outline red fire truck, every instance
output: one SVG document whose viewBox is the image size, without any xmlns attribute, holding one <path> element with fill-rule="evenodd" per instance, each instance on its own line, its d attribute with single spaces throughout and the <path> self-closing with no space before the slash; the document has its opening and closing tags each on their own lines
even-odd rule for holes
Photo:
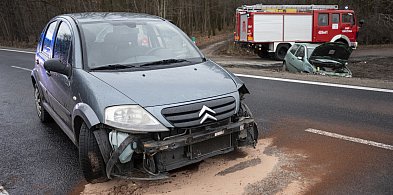
<svg viewBox="0 0 393 195">
<path fill-rule="evenodd" d="M 321 43 L 328 42 L 339 42 L 347 44 L 353 48 L 357 48 L 357 36 L 359 28 L 356 22 L 355 14 L 353 10 L 339 10 L 337 5 L 266 5 L 259 4 L 255 5 L 247 5 L 237 8 L 236 13 L 236 21 L 235 42 L 243 46 L 253 49 L 256 54 L 261 57 L 265 57 L 272 56 L 278 60 L 283 60 L 289 47 L 297 42 Z"/>
</svg>

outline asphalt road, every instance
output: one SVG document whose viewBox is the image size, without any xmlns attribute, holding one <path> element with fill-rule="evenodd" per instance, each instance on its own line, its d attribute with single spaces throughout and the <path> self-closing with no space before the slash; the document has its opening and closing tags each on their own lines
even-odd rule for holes
<svg viewBox="0 0 393 195">
<path fill-rule="evenodd" d="M 393 151 L 362 144 L 305 132 L 306 129 L 311 128 L 393 145 L 393 93 L 378 92 L 322 86 L 247 78 L 242 78 L 246 83 L 252 94 L 246 97 L 256 119 L 263 131 L 264 136 L 274 138 L 274 145 L 288 152 L 302 152 L 308 157 L 300 163 L 298 169 L 306 175 L 317 178 L 320 182 L 309 190 L 309 194 L 393 194 Z M 28 71 L 11 67 L 14 66 L 31 69 L 34 61 L 32 54 L 0 51 L 0 183 L 12 194 L 63 194 L 69 192 L 84 182 L 78 164 L 77 149 L 62 131 L 55 124 L 45 125 L 41 124 L 35 112 L 30 74 Z"/>
</svg>

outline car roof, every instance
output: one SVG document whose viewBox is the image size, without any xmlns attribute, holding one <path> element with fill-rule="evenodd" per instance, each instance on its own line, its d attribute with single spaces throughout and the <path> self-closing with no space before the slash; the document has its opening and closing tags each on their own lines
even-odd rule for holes
<svg viewBox="0 0 393 195">
<path fill-rule="evenodd" d="M 68 16 L 71 17 L 75 20 L 80 23 L 90 22 L 107 21 L 116 21 L 133 20 L 158 19 L 164 20 L 160 17 L 147 14 L 140 13 L 120 12 L 85 12 L 83 13 L 75 13 L 65 14 L 58 17 L 64 16 Z"/>
</svg>

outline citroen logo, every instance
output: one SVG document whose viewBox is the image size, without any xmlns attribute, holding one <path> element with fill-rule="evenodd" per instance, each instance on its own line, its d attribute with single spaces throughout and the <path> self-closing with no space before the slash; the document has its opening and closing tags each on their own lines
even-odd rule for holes
<svg viewBox="0 0 393 195">
<path fill-rule="evenodd" d="M 217 121 L 217 119 L 208 113 L 207 112 L 207 111 L 211 113 L 216 114 L 216 112 L 208 107 L 204 105 L 203 106 L 199 113 L 199 117 L 201 117 L 203 114 L 202 120 L 201 118 L 200 124 L 204 123 L 207 119 L 211 119 Z"/>
</svg>

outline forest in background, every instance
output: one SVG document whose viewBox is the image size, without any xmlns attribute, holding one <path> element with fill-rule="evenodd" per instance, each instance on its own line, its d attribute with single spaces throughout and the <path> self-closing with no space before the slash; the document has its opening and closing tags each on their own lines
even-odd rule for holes
<svg viewBox="0 0 393 195">
<path fill-rule="evenodd" d="M 227 32 L 228 33 L 234 30 L 235 17 L 234 16 L 236 8 L 245 4 L 249 5 L 258 3 L 269 4 L 336 4 L 343 8 L 348 5 L 350 9 L 355 10 L 358 20 L 364 19 L 365 23 L 360 32 L 358 40 L 361 44 L 386 44 L 393 43 L 393 0 L 387 0 L 316 0 L 312 1 L 308 0 L 0 0 L 0 45 L 11 46 L 31 46 L 35 45 L 38 36 L 43 28 L 50 19 L 57 15 L 65 13 L 86 12 L 138 12 L 156 15 L 171 20 L 187 33 L 189 36 L 213 36 L 219 33 Z"/>
</svg>

